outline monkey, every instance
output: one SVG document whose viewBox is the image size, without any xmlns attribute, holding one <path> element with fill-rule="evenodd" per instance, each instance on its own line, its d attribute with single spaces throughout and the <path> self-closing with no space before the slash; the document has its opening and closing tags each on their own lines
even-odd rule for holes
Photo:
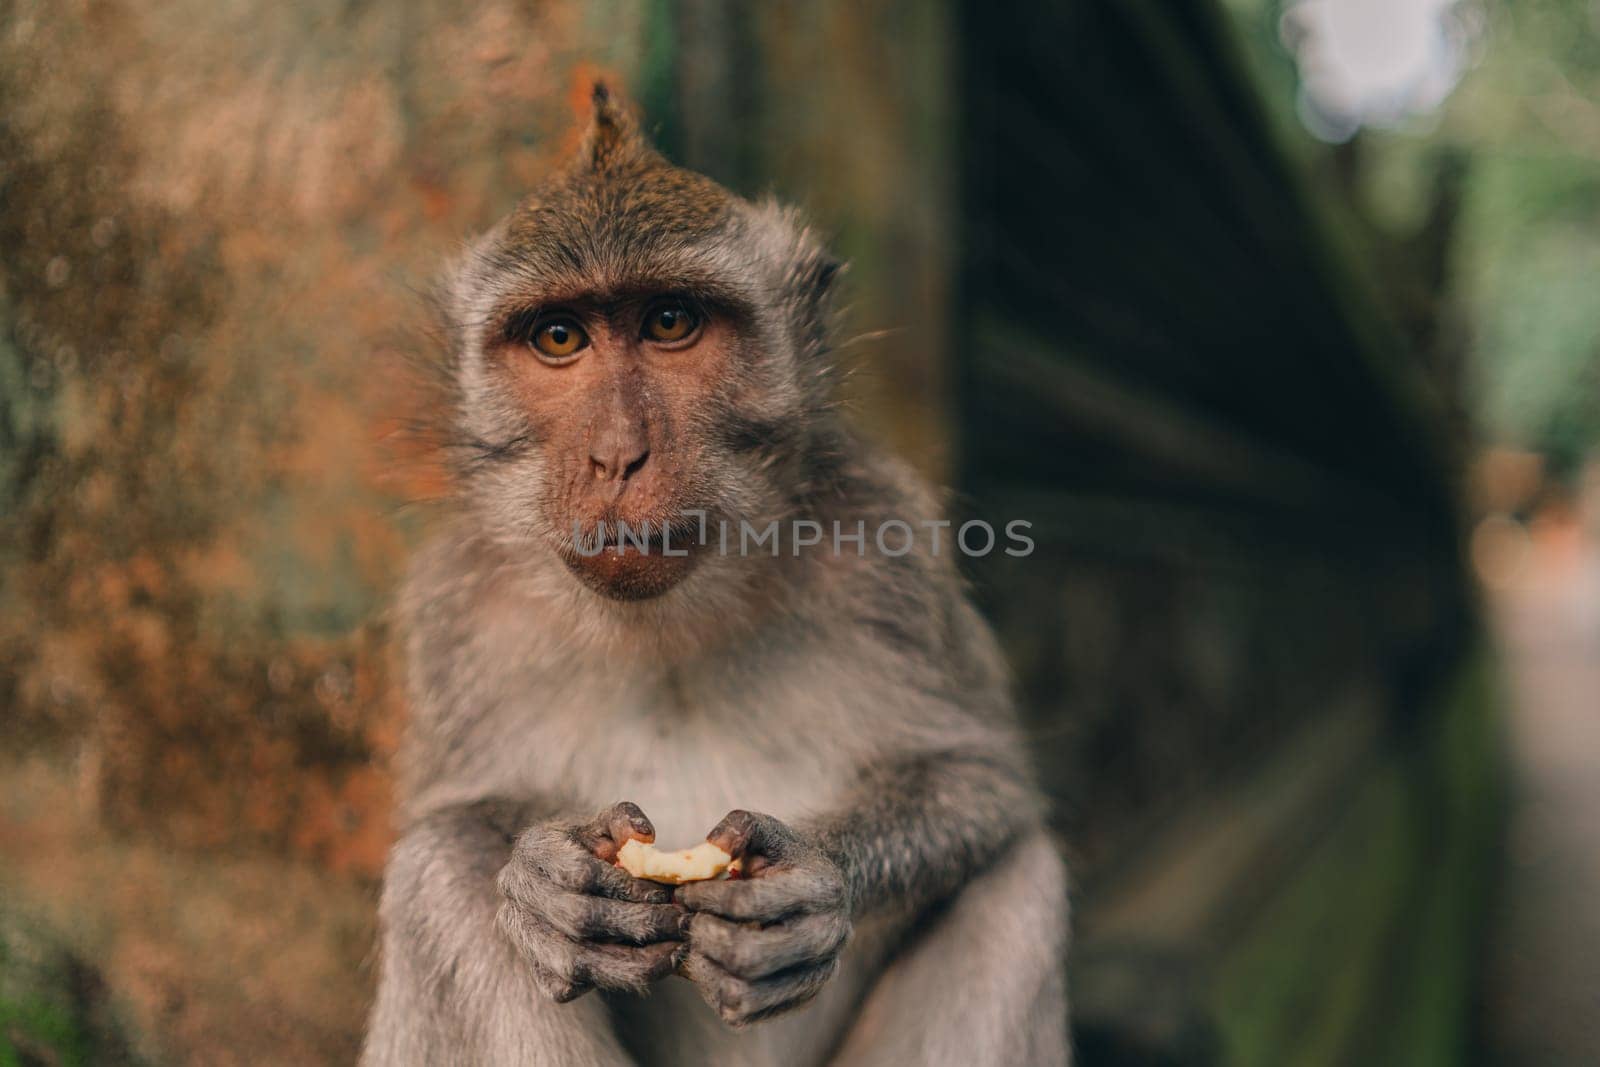
<svg viewBox="0 0 1600 1067">
<path fill-rule="evenodd" d="M 841 409 L 832 372 L 833 289 L 842 267 L 792 207 L 742 197 L 665 159 L 649 142 L 629 101 L 600 83 L 577 152 L 459 257 L 442 282 L 445 399 L 459 491 L 435 535 L 418 550 L 398 596 L 411 713 L 400 755 L 397 825 L 379 904 L 378 985 L 361 1055 L 364 1065 L 513 1064 L 1032 1064 L 1066 1064 L 1067 875 L 1029 759 L 997 640 L 970 600 L 951 553 L 924 536 L 906 551 L 891 537 L 726 547 L 707 528 L 875 531 L 891 520 L 937 532 L 940 498 L 903 462 L 867 440 Z M 628 839 L 656 840 L 673 846 L 705 838 L 741 860 L 742 877 L 672 886 L 636 880 L 611 863 Z"/>
</svg>

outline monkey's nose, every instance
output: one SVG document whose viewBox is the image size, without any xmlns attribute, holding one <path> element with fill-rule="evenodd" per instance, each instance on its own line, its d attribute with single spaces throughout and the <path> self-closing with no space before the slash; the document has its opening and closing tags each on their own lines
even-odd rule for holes
<svg viewBox="0 0 1600 1067">
<path fill-rule="evenodd" d="M 591 469 L 594 477 L 600 481 L 613 480 L 626 481 L 634 476 L 646 463 L 650 455 L 648 447 L 635 450 L 591 450 Z"/>
</svg>

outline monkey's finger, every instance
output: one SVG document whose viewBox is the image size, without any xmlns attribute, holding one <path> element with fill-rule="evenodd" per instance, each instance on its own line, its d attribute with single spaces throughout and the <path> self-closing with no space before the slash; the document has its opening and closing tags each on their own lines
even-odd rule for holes
<svg viewBox="0 0 1600 1067">
<path fill-rule="evenodd" d="M 703 998 L 729 1026 L 739 1028 L 799 1006 L 816 996 L 838 969 L 839 961 L 835 958 L 817 965 L 790 969 L 760 981 L 748 982 L 736 977 L 701 953 L 690 951 L 682 966 L 683 973 L 695 983 Z"/>
<path fill-rule="evenodd" d="M 639 947 L 604 944 L 578 945 L 574 955 L 575 975 L 578 980 L 606 990 L 628 992 L 641 995 L 647 992 L 650 984 L 673 973 L 687 953 L 687 946 L 677 942 L 663 942 Z"/>
<path fill-rule="evenodd" d="M 672 901 L 672 887 L 658 883 L 636 878 L 614 865 L 588 855 L 583 881 L 571 888 L 616 900 L 650 904 L 666 904 Z"/>
<path fill-rule="evenodd" d="M 536 984 L 543 993 L 559 1004 L 570 1002 L 594 987 L 557 974 L 537 960 L 531 960 L 530 966 Z"/>
<path fill-rule="evenodd" d="M 693 882 L 678 886 L 674 895 L 677 902 L 692 911 L 711 913 L 735 922 L 773 923 L 799 913 L 836 911 L 842 906 L 843 890 L 838 880 L 802 867 L 769 871 L 757 877 L 734 880 Z"/>
<path fill-rule="evenodd" d="M 648 984 L 673 972 L 687 953 L 687 944 L 669 940 L 640 947 L 575 941 L 537 917 L 519 911 L 511 904 L 501 906 L 496 923 L 531 968 L 542 991 L 560 1003 L 581 996 L 589 987 L 643 993 Z"/>
<path fill-rule="evenodd" d="M 615 860 L 618 848 L 632 837 L 647 843 L 653 843 L 655 836 L 653 824 L 635 803 L 623 801 L 601 812 L 589 823 L 578 829 L 576 838 L 580 844 L 604 861 L 610 862 Z"/>
<path fill-rule="evenodd" d="M 788 858 L 798 841 L 797 835 L 777 818 L 768 815 L 737 809 L 726 814 L 707 836 L 708 840 L 736 858 L 763 857 L 775 862 Z M 747 873 L 754 873 L 750 869 L 751 865 L 746 862 Z"/>
<path fill-rule="evenodd" d="M 586 894 L 556 891 L 545 893 L 537 899 L 520 902 L 562 934 L 576 941 L 600 940 L 640 945 L 663 941 L 682 941 L 687 934 L 690 914 L 670 904 L 649 904 L 618 901 Z"/>
<path fill-rule="evenodd" d="M 851 924 L 842 915 L 831 913 L 801 916 L 773 926 L 757 928 L 734 924 L 707 913 L 695 913 L 688 933 L 692 950 L 704 955 L 734 975 L 747 980 L 762 979 L 792 968 L 815 965 L 835 957 L 851 934 Z"/>
<path fill-rule="evenodd" d="M 501 906 L 497 915 L 497 927 L 527 964 L 540 991 L 560 1004 L 571 1001 L 588 990 L 590 986 L 579 979 L 575 959 L 576 946 L 550 927 L 520 911 L 513 905 L 508 903 Z"/>
<path fill-rule="evenodd" d="M 500 873 L 498 883 L 503 896 L 522 902 L 535 902 L 555 888 L 641 903 L 664 904 L 671 900 L 671 888 L 636 879 L 578 846 L 564 836 L 544 828 L 528 830 L 518 841 L 511 859 Z"/>
<path fill-rule="evenodd" d="M 575 892 L 589 893 L 613 899 L 640 903 L 663 904 L 671 901 L 671 887 L 632 877 L 627 872 L 583 849 L 564 845 L 538 858 L 538 868 L 549 880 L 562 888 Z"/>
</svg>

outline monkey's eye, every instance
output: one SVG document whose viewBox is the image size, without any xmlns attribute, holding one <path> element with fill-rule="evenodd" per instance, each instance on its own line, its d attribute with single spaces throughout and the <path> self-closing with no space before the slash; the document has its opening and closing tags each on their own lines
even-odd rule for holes
<svg viewBox="0 0 1600 1067">
<path fill-rule="evenodd" d="M 667 344 L 686 340 L 699 328 L 700 320 L 695 311 L 682 301 L 669 301 L 653 305 L 647 313 L 643 325 L 643 334 L 646 340 Z"/>
<path fill-rule="evenodd" d="M 589 344 L 589 339 L 577 322 L 570 318 L 563 317 L 544 320 L 536 325 L 529 342 L 539 355 L 547 360 L 559 362 L 568 360 Z"/>
</svg>

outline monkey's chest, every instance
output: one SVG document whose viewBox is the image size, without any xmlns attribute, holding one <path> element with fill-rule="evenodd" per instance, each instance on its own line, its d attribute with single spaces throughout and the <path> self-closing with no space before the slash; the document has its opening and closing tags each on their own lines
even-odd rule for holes
<svg viewBox="0 0 1600 1067">
<path fill-rule="evenodd" d="M 623 799 L 638 803 L 655 824 L 659 843 L 666 847 L 698 843 L 729 810 L 743 808 L 790 820 L 826 807 L 842 784 L 841 768 L 829 762 L 824 745 L 786 730 L 761 730 L 758 724 L 728 725 L 702 718 L 646 714 L 622 716 L 632 724 L 612 732 L 585 755 L 582 767 L 574 765 L 568 788 L 596 809 Z"/>
</svg>

